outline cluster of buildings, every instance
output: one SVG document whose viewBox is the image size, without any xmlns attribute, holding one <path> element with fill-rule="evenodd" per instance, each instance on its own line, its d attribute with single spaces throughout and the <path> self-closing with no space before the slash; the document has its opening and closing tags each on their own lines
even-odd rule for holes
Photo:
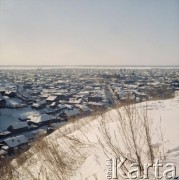
<svg viewBox="0 0 179 180">
<path fill-rule="evenodd" d="M 87 68 L 83 69 L 78 68 L 72 69 L 43 69 L 39 68 L 29 70 L 25 69 L 13 70 L 1 69 L 0 72 L 0 158 L 15 154 L 16 152 L 28 147 L 28 146 L 37 136 L 51 133 L 55 129 L 63 124 L 70 119 L 82 116 L 88 116 L 94 111 L 96 111 L 107 108 L 117 103 L 122 103 L 127 101 L 138 102 L 158 98 L 170 98 L 179 88 L 179 71 L 176 69 L 95 69 Z"/>
</svg>

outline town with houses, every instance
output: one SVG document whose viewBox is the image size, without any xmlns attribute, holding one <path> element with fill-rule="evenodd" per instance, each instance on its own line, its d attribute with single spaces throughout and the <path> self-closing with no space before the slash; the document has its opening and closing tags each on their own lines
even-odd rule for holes
<svg viewBox="0 0 179 180">
<path fill-rule="evenodd" d="M 90 115 L 95 112 L 109 109 L 117 104 L 128 103 L 137 103 L 149 100 L 172 98 L 179 89 L 179 71 L 175 68 L 169 68 L 129 69 L 121 68 L 117 69 L 97 68 L 55 68 L 51 69 L 38 67 L 39 68 L 27 69 L 0 69 L 0 159 L 14 156 L 18 153 L 22 152 L 30 147 L 32 143 L 40 136 L 48 135 L 56 129 L 71 120 Z"/>
</svg>

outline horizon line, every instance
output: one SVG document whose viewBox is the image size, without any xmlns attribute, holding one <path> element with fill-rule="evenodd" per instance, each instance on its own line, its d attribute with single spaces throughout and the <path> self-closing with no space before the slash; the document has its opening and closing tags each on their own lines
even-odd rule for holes
<svg viewBox="0 0 179 180">
<path fill-rule="evenodd" d="M 64 67 L 66 66 L 77 67 L 75 66 L 90 67 L 96 66 L 101 67 L 99 66 L 103 67 L 107 67 L 108 66 L 113 67 L 117 67 L 115 66 L 120 67 L 174 67 L 179 66 L 179 65 L 111 65 L 113 64 L 109 65 L 111 64 L 107 65 L 94 65 L 96 64 L 92 65 L 60 65 L 56 64 L 52 65 L 53 64 L 49 65 L 44 65 L 41 64 L 37 65 L 0 65 L 0 67 L 21 67 L 19 66 L 24 67 L 39 67 L 37 66 L 47 67 L 51 66 L 51 67 L 55 66 L 53 67 L 58 66 L 58 67 L 60 66 Z"/>
</svg>

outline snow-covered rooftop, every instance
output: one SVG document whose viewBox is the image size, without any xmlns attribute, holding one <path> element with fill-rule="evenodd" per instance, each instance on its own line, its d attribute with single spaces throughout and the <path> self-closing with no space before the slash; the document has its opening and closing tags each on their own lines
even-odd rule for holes
<svg viewBox="0 0 179 180">
<path fill-rule="evenodd" d="M 3 141 L 7 144 L 7 146 L 11 148 L 16 147 L 22 144 L 28 143 L 28 142 L 27 138 L 23 135 L 18 135 L 20 136 L 12 137 L 8 138 Z"/>
</svg>

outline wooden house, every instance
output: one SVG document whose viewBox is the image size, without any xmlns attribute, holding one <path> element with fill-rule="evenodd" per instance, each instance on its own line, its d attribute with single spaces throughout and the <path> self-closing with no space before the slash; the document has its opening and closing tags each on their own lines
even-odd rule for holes
<svg viewBox="0 0 179 180">
<path fill-rule="evenodd" d="M 34 125 L 43 126 L 44 125 L 48 125 L 52 123 L 56 122 L 56 117 L 55 117 L 51 115 L 46 114 L 42 114 L 40 115 L 35 115 L 31 116 L 29 121 L 28 122 L 29 125 L 33 124 Z"/>
<path fill-rule="evenodd" d="M 23 135 L 18 135 L 20 136 L 16 136 L 5 139 L 2 143 L 7 146 L 8 146 L 9 150 L 8 148 L 8 154 L 10 154 L 10 155 L 15 153 L 15 150 L 17 150 L 21 147 L 27 145 L 28 145 L 28 139 Z"/>
<path fill-rule="evenodd" d="M 11 125 L 7 128 L 8 131 L 12 133 L 19 133 L 23 132 L 28 131 L 28 127 L 29 127 L 27 123 L 28 122 L 18 122 L 16 123 L 15 123 Z"/>
<path fill-rule="evenodd" d="M 5 96 L 7 96 L 11 98 L 14 98 L 16 95 L 17 94 L 13 91 L 5 91 Z"/>
</svg>

